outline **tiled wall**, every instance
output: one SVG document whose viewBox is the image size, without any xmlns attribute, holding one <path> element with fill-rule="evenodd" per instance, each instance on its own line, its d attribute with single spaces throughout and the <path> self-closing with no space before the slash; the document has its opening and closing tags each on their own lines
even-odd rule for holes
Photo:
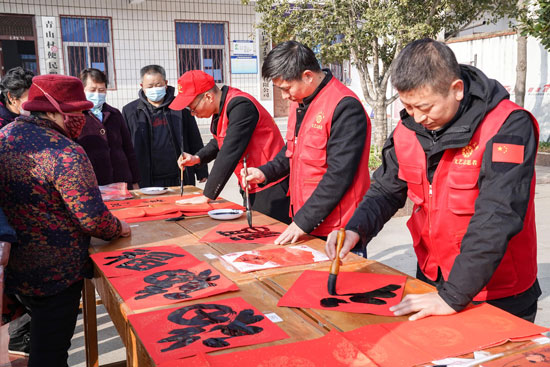
<svg viewBox="0 0 550 367">
<path fill-rule="evenodd" d="M 0 2 L 0 13 L 26 14 L 35 16 L 39 58 L 41 72 L 45 70 L 43 34 L 41 16 L 55 16 L 57 22 L 58 42 L 61 46 L 61 32 L 58 15 L 93 16 L 110 17 L 112 24 L 112 37 L 116 78 L 116 90 L 109 90 L 106 102 L 120 109 L 127 103 L 137 98 L 140 80 L 139 71 L 142 66 L 150 64 L 161 64 L 166 70 L 169 84 L 175 86 L 178 77 L 175 32 L 175 20 L 218 21 L 228 22 L 228 44 L 233 40 L 255 39 L 254 21 L 256 17 L 253 6 L 243 6 L 239 0 L 146 0 L 142 4 L 130 5 L 128 0 L 13 0 Z M 259 92 L 258 74 L 229 74 L 229 84 L 245 91 L 257 97 Z M 66 73 L 61 54 L 60 67 L 61 73 Z M 226 56 L 228 68 L 230 54 Z"/>
</svg>

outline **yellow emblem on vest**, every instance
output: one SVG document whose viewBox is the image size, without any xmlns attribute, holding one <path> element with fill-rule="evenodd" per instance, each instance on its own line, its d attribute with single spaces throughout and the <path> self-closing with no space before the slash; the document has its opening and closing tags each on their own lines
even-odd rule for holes
<svg viewBox="0 0 550 367">
<path fill-rule="evenodd" d="M 472 142 L 474 143 L 469 144 L 462 148 L 462 155 L 466 158 L 470 157 L 473 153 L 473 152 L 479 148 L 478 143 L 476 142 Z"/>
<path fill-rule="evenodd" d="M 324 115 L 322 111 L 316 116 L 315 121 L 319 124 L 323 121 L 324 117 Z"/>
</svg>

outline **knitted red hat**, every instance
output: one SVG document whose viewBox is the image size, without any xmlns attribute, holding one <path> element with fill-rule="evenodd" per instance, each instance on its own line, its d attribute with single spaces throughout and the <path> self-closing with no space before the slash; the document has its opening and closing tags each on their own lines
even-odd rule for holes
<svg viewBox="0 0 550 367">
<path fill-rule="evenodd" d="M 76 77 L 53 74 L 35 76 L 32 80 L 32 84 L 29 90 L 28 100 L 22 104 L 22 108 L 27 111 L 52 112 L 59 112 L 49 99 L 43 94 L 46 93 L 58 103 L 62 112 L 73 112 L 91 109 L 94 104 L 86 99 L 82 82 Z"/>
<path fill-rule="evenodd" d="M 200 70 L 192 70 L 183 74 L 178 80 L 178 93 L 176 97 L 169 106 L 170 109 L 177 110 L 181 110 L 185 108 L 199 95 L 209 90 L 215 86 L 214 78 L 210 75 Z"/>
</svg>

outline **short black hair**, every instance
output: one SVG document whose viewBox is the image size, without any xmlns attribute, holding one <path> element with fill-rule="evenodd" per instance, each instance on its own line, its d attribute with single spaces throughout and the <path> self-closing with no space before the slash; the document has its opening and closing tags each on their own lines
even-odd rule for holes
<svg viewBox="0 0 550 367">
<path fill-rule="evenodd" d="M 93 81 L 97 83 L 104 83 L 107 88 L 108 84 L 108 80 L 106 75 L 101 70 L 94 68 L 87 68 L 83 70 L 82 70 L 79 77 L 85 87 L 86 85 L 88 77 L 89 78 Z"/>
<path fill-rule="evenodd" d="M 0 80 L 0 91 L 4 100 L 9 102 L 8 96 L 8 92 L 14 97 L 18 99 L 31 87 L 32 83 L 32 78 L 34 77 L 34 73 L 21 67 L 16 67 L 9 70 L 4 77 Z"/>
<path fill-rule="evenodd" d="M 313 51 L 307 46 L 296 41 L 291 40 L 281 43 L 271 50 L 264 61 L 262 68 L 262 77 L 265 79 L 272 79 L 281 78 L 286 81 L 298 80 L 301 79 L 302 73 L 307 70 L 315 72 L 322 71 Z"/>
<path fill-rule="evenodd" d="M 166 79 L 166 74 L 165 70 L 162 66 L 158 65 L 148 65 L 141 68 L 140 72 L 141 80 L 147 74 L 161 74 L 165 81 Z"/>
<path fill-rule="evenodd" d="M 391 69 L 391 80 L 392 84 L 397 91 L 402 92 L 414 90 L 424 86 L 429 86 L 436 92 L 446 95 L 452 82 L 461 77 L 460 67 L 452 50 L 444 43 L 428 38 L 424 38 L 410 43 L 400 52 L 393 62 Z"/>
</svg>

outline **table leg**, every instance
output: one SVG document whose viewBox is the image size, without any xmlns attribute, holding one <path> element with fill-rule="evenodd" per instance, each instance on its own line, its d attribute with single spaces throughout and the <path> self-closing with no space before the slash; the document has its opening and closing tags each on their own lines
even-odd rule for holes
<svg viewBox="0 0 550 367">
<path fill-rule="evenodd" d="M 86 367 L 99 367 L 98 356 L 97 318 L 96 309 L 95 287 L 90 279 L 85 279 L 83 291 L 83 324 L 85 344 L 86 363 Z"/>
</svg>

